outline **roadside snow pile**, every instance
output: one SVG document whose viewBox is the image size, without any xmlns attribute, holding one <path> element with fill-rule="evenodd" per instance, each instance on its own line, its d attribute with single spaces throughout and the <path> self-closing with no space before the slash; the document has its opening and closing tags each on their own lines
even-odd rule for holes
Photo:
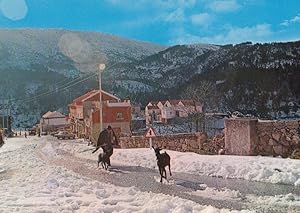
<svg viewBox="0 0 300 213">
<path fill-rule="evenodd" d="M 287 213 L 288 211 L 289 213 L 288 208 L 292 206 L 293 208 L 295 207 L 299 207 L 300 210 L 300 197 L 294 194 L 290 193 L 288 194 L 283 195 L 267 196 L 260 196 L 258 197 L 249 195 L 248 194 L 247 199 L 251 201 L 251 202 L 258 203 L 258 205 L 261 205 L 273 207 L 280 206 L 287 207 Z"/>
<path fill-rule="evenodd" d="M 166 151 L 171 157 L 171 167 L 173 172 L 182 172 L 200 175 L 204 175 L 216 177 L 229 178 L 245 179 L 245 180 L 285 184 L 296 185 L 300 186 L 300 161 L 298 160 L 277 158 L 256 156 L 239 156 L 217 155 L 200 155 L 188 152 L 184 153 L 172 151 Z M 124 164 L 147 167 L 150 168 L 156 168 L 156 158 L 153 150 L 147 149 L 116 149 L 112 158 L 112 162 L 118 161 L 119 163 Z"/>
<path fill-rule="evenodd" d="M 31 138 L 33 139 L 25 138 L 21 138 L 20 136 L 20 138 L 8 139 L 5 140 L 5 144 L 0 148 L 0 153 L 8 152 L 9 151 L 13 151 L 29 144 L 35 143 L 37 140 L 37 138 Z"/>
</svg>

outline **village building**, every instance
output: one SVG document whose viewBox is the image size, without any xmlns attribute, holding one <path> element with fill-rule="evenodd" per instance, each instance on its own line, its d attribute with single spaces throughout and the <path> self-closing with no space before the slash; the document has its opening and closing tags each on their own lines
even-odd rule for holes
<svg viewBox="0 0 300 213">
<path fill-rule="evenodd" d="M 96 141 L 100 132 L 100 96 L 99 90 L 93 90 L 82 96 L 74 100 L 69 106 L 70 115 L 70 119 L 72 123 L 72 128 L 74 132 L 78 135 L 76 136 L 88 138 L 93 142 Z M 102 90 L 101 93 L 102 97 L 102 127 L 106 128 L 110 125 L 118 136 L 122 134 L 130 134 L 131 110 L 131 105 L 129 100 L 122 101 L 117 97 L 109 93 Z"/>
<path fill-rule="evenodd" d="M 167 123 L 168 121 L 177 117 L 181 118 L 188 117 L 189 114 L 197 112 L 203 112 L 203 106 L 201 103 L 195 102 L 191 100 L 168 100 L 166 101 L 153 101 L 148 103 L 145 109 L 145 116 L 147 125 L 152 124 L 150 123 L 156 122 Z"/>
<path fill-rule="evenodd" d="M 61 113 L 57 111 L 51 112 L 53 111 L 48 111 L 48 112 L 44 114 L 40 120 L 39 126 L 41 130 L 41 131 L 46 132 L 55 131 L 59 129 L 64 128 L 68 126 L 68 118 L 64 115 Z"/>
<path fill-rule="evenodd" d="M 144 110 L 142 110 L 142 106 L 139 102 L 138 104 L 131 104 L 132 108 L 131 106 L 131 111 L 132 119 L 139 118 L 144 118 Z"/>
<path fill-rule="evenodd" d="M 68 105 L 69 111 L 69 120 L 72 131 L 75 134 L 79 137 L 82 137 L 84 132 L 85 127 L 84 129 L 83 114 L 83 102 L 82 100 L 91 95 L 97 93 L 97 90 L 93 90 L 89 92 L 75 99 L 74 99 L 72 103 Z"/>
</svg>

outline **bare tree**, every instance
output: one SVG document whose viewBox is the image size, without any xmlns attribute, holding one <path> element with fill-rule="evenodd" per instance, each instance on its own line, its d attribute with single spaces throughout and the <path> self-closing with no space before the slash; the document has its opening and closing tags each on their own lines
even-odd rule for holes
<svg viewBox="0 0 300 213">
<path fill-rule="evenodd" d="M 191 85 L 189 86 L 182 92 L 181 97 L 185 99 L 190 99 L 196 102 L 199 102 L 204 105 L 205 110 L 215 110 L 218 108 L 217 105 L 218 95 L 216 90 L 216 86 L 212 83 L 208 81 L 202 81 L 196 85 Z"/>
<path fill-rule="evenodd" d="M 202 104 L 203 105 L 203 109 L 202 113 L 196 111 L 194 112 L 189 113 L 189 115 L 190 121 L 196 125 L 196 131 L 202 130 L 203 132 L 205 129 L 205 114 L 206 110 L 215 110 L 218 108 L 217 105 L 218 96 L 216 90 L 216 88 L 214 84 L 208 81 L 202 81 L 197 85 L 191 85 L 186 88 L 181 94 L 182 99 L 189 99 Z"/>
</svg>

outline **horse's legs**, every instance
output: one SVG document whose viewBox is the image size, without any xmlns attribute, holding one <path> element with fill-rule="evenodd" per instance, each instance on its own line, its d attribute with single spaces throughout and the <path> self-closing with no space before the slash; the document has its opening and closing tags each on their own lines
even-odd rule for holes
<svg viewBox="0 0 300 213">
<path fill-rule="evenodd" d="M 163 174 L 162 168 L 159 167 L 160 176 L 161 176 L 160 182 L 162 182 Z"/>
</svg>

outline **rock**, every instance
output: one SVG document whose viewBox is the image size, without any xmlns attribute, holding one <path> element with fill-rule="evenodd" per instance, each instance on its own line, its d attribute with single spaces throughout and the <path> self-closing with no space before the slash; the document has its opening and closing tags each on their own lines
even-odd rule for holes
<svg viewBox="0 0 300 213">
<path fill-rule="evenodd" d="M 273 132 L 272 137 L 275 141 L 279 141 L 281 136 L 281 134 L 279 133 L 274 133 Z"/>
<path fill-rule="evenodd" d="M 282 153 L 282 146 L 280 145 L 276 145 L 278 146 L 273 146 L 273 149 L 276 155 L 281 155 Z"/>
<path fill-rule="evenodd" d="M 289 156 L 291 152 L 289 148 L 283 147 L 282 148 L 282 157 L 286 158 L 287 157 Z"/>
<path fill-rule="evenodd" d="M 292 137 L 292 141 L 297 144 L 299 144 L 300 142 L 300 137 L 297 135 L 293 135 Z"/>
<path fill-rule="evenodd" d="M 300 149 L 295 149 L 292 153 L 290 157 L 290 158 L 295 159 L 299 159 L 300 161 Z"/>
<path fill-rule="evenodd" d="M 273 146 L 277 144 L 275 140 L 271 138 L 272 139 L 270 139 L 268 144 L 271 146 Z"/>
<path fill-rule="evenodd" d="M 218 151 L 218 155 L 224 155 L 225 153 L 225 149 L 221 149 Z"/>
<path fill-rule="evenodd" d="M 182 147 L 183 151 L 187 151 L 188 150 L 188 146 L 185 144 L 183 144 Z"/>
<path fill-rule="evenodd" d="M 192 149 L 198 149 L 199 147 L 198 143 L 196 142 L 198 141 L 190 141 L 189 144 L 190 145 Z"/>
</svg>

